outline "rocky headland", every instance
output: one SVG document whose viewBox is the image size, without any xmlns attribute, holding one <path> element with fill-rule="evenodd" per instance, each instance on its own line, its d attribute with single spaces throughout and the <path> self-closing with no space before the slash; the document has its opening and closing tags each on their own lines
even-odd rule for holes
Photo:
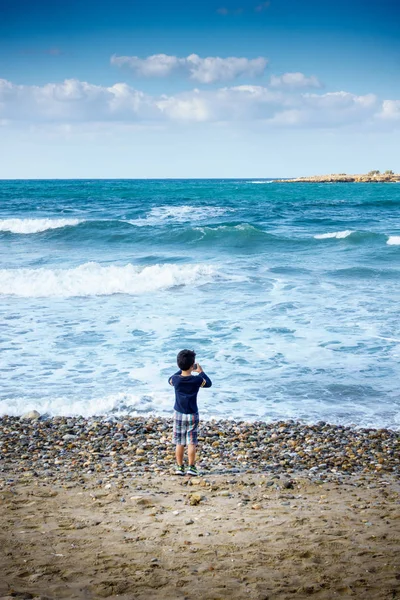
<svg viewBox="0 0 400 600">
<path fill-rule="evenodd" d="M 277 182 L 295 183 L 299 182 L 312 183 L 400 183 L 400 174 L 396 174 L 392 172 L 388 172 L 382 173 L 373 171 L 366 174 L 347 174 L 343 173 L 339 174 L 319 175 L 306 177 L 301 177 L 289 179 L 281 179 Z"/>
</svg>

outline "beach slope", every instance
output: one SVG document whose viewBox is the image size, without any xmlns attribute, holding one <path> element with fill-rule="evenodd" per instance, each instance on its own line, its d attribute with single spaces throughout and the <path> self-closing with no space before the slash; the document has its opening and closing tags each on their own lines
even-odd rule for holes
<svg viewBox="0 0 400 600">
<path fill-rule="evenodd" d="M 0 598 L 82 599 L 115 598 L 127 600 L 169 599 L 206 600 L 251 598 L 257 600 L 317 598 L 326 600 L 338 597 L 371 600 L 400 598 L 400 525 L 397 433 L 384 430 L 362 432 L 326 425 L 204 423 L 202 449 L 211 462 L 202 459 L 205 475 L 195 478 L 174 476 L 171 444 L 163 446 L 163 435 L 170 436 L 169 422 L 161 419 L 129 419 L 108 423 L 63 418 L 30 422 L 8 417 L 1 419 L 0 506 Z M 347 463 L 349 470 L 331 466 L 341 452 L 331 440 L 331 455 L 322 462 L 315 440 L 332 439 L 354 445 L 354 461 Z M 312 446 L 314 450 L 298 469 L 286 464 L 284 447 L 295 437 L 299 454 Z M 368 442 L 373 456 L 383 447 L 385 454 L 367 469 L 364 465 Z M 250 455 L 259 447 L 259 456 Z M 235 435 L 241 440 L 235 448 Z"/>
</svg>

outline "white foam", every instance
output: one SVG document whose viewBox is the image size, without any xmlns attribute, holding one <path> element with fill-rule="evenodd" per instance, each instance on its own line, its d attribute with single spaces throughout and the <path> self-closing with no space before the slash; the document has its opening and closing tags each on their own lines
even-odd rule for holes
<svg viewBox="0 0 400 600">
<path fill-rule="evenodd" d="M 94 296 L 118 294 L 136 295 L 184 285 L 201 285 L 212 281 L 216 275 L 216 271 L 212 266 L 199 264 L 185 266 L 173 264 L 155 265 L 146 267 L 142 269 L 131 264 L 124 266 L 103 266 L 97 263 L 90 262 L 71 269 L 6 269 L 0 270 L 0 295 L 13 295 L 21 297 L 57 297 Z"/>
<path fill-rule="evenodd" d="M 389 236 L 389 237 L 386 243 L 388 244 L 386 245 L 400 245 L 400 236 Z"/>
<path fill-rule="evenodd" d="M 28 397 L 12 398 L 0 401 L 0 416 L 6 414 L 12 416 L 17 416 L 32 410 L 37 410 L 42 414 L 46 414 L 52 416 L 81 416 L 89 418 L 95 415 L 122 414 L 121 408 L 124 407 L 124 413 L 144 412 L 140 408 L 146 408 L 151 410 L 152 405 L 147 407 L 140 395 L 136 395 L 129 393 L 120 392 L 103 397 L 98 397 L 90 399 L 86 398 L 84 402 L 79 398 L 73 399 L 66 397 L 61 397 L 42 398 L 39 400 L 34 400 Z"/>
<path fill-rule="evenodd" d="M 314 239 L 330 239 L 334 238 L 339 239 L 343 239 L 355 232 L 351 230 L 345 230 L 343 231 L 326 233 L 322 234 L 318 234 L 314 236 Z"/>
<path fill-rule="evenodd" d="M 250 181 L 247 183 L 254 184 L 270 184 L 274 182 L 270 180 L 267 181 L 263 180 L 262 180 L 253 180 L 255 181 Z"/>
<path fill-rule="evenodd" d="M 234 209 L 212 206 L 207 207 L 184 205 L 179 206 L 161 206 L 153 208 L 146 217 L 127 221 L 130 224 L 137 226 L 145 226 L 161 224 L 164 222 L 185 222 L 198 221 L 212 218 L 219 217 L 229 212 L 233 212 Z"/>
<path fill-rule="evenodd" d="M 234 231 L 257 232 L 264 233 L 263 231 L 252 225 L 248 223 L 242 223 L 237 225 L 227 225 L 205 226 L 198 226 L 193 228 L 194 230 L 202 232 L 204 235 L 208 231 L 225 231 L 230 232 Z"/>
<path fill-rule="evenodd" d="M 47 218 L 37 219 L 28 219 L 12 218 L 10 219 L 4 219 L 0 220 L 0 231 L 6 231 L 19 234 L 31 234 L 41 232 L 48 230 L 62 228 L 68 226 L 76 226 L 83 221 L 76 219 L 51 219 Z"/>
</svg>

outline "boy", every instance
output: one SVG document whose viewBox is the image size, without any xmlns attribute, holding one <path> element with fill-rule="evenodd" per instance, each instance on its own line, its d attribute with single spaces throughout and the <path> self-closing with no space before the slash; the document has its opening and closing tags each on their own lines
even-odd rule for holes
<svg viewBox="0 0 400 600">
<path fill-rule="evenodd" d="M 180 370 L 169 378 L 169 384 L 175 388 L 174 422 L 173 425 L 173 440 L 176 445 L 176 474 L 183 475 L 185 474 L 183 463 L 185 445 L 188 444 L 188 459 L 189 463 L 187 475 L 196 476 L 199 474 L 195 464 L 199 417 L 197 403 L 197 395 L 200 387 L 211 387 L 212 383 L 208 376 L 204 372 L 199 364 L 195 364 L 195 352 L 190 350 L 184 349 L 179 352 L 177 356 L 177 364 Z M 192 372 L 199 373 L 193 377 Z"/>
</svg>

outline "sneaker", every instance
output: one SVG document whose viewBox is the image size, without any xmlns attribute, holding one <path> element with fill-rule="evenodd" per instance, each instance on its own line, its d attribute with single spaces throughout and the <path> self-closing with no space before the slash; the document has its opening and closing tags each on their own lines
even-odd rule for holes
<svg viewBox="0 0 400 600">
<path fill-rule="evenodd" d="M 184 466 L 182 465 L 178 465 L 177 463 L 175 470 L 175 474 L 179 475 L 184 476 L 185 474 Z"/>
<path fill-rule="evenodd" d="M 199 476 L 199 472 L 196 467 L 195 465 L 190 465 L 187 470 L 186 473 L 187 475 L 194 476 Z"/>
</svg>

